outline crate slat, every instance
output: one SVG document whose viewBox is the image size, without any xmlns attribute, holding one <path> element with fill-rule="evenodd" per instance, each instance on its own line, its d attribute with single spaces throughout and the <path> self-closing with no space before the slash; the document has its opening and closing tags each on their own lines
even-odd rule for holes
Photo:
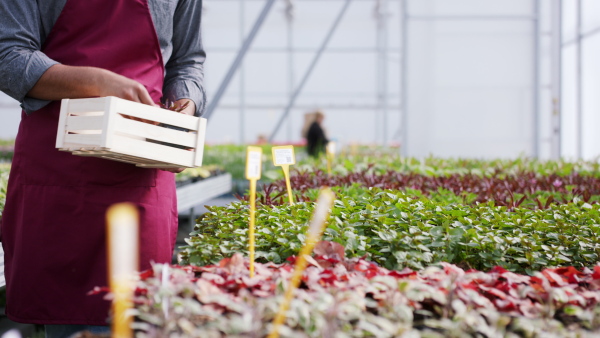
<svg viewBox="0 0 600 338">
<path fill-rule="evenodd" d="M 117 122 L 115 126 L 115 129 L 118 133 L 147 138 L 157 141 L 166 142 L 184 146 L 194 148 L 196 144 L 196 135 L 175 130 L 125 118 L 121 116 L 117 116 Z"/>
<path fill-rule="evenodd" d="M 113 152 L 102 150 L 97 150 L 81 148 L 81 149 L 73 151 L 73 154 L 82 156 L 95 157 L 103 157 L 100 155 L 111 155 L 112 153 Z"/>
<path fill-rule="evenodd" d="M 66 122 L 68 113 L 68 108 L 70 104 L 70 99 L 63 99 L 61 102 L 61 106 L 59 116 L 59 120 L 57 128 L 57 137 L 55 147 L 60 150 L 65 151 L 64 144 L 64 138 L 66 134 Z"/>
<path fill-rule="evenodd" d="M 153 121 L 191 130 L 197 130 L 198 126 L 198 118 L 180 113 L 170 111 L 156 107 L 147 106 L 143 109 L 139 109 L 141 104 L 125 100 L 117 99 L 115 109 L 117 113 Z M 110 99 L 116 99 L 115 97 Z"/>
<path fill-rule="evenodd" d="M 127 137 L 120 135 L 113 135 L 113 147 L 109 149 L 113 152 L 117 152 L 126 155 L 146 158 L 155 162 L 155 161 L 174 164 L 181 166 L 188 167 L 193 166 L 193 162 L 194 152 L 186 150 L 171 147 L 161 144 L 148 142 Z"/>
<path fill-rule="evenodd" d="M 104 113 L 105 107 L 105 101 L 97 98 L 93 98 L 89 99 L 67 99 L 67 110 L 69 114 L 74 115 L 80 114 L 91 115 L 100 115 Z"/>
<path fill-rule="evenodd" d="M 204 148 L 206 131 L 207 121 L 206 119 L 199 119 L 198 124 L 198 130 L 197 134 L 198 134 L 196 146 L 196 155 L 194 161 L 194 165 L 197 166 L 202 166 L 203 152 Z"/>
<path fill-rule="evenodd" d="M 66 125 L 66 129 L 70 131 L 95 130 L 101 131 L 103 123 L 104 116 L 69 116 Z"/>
<path fill-rule="evenodd" d="M 73 151 L 73 154 L 86 157 L 96 157 L 108 159 L 121 162 L 136 164 L 141 167 L 156 168 L 179 168 L 182 166 L 158 161 L 152 161 L 148 159 L 141 158 L 136 156 L 126 155 L 117 152 L 97 150 L 92 150 L 80 149 L 82 150 Z M 138 164 L 141 160 L 149 164 Z"/>
<path fill-rule="evenodd" d="M 68 144 L 73 144 L 89 146 L 96 146 L 101 147 L 102 145 L 100 143 L 103 137 L 99 134 L 68 134 L 64 136 L 64 142 Z"/>
</svg>

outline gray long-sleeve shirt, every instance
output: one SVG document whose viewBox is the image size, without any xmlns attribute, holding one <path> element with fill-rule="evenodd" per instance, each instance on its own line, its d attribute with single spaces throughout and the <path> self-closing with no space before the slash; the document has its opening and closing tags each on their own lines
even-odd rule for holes
<svg viewBox="0 0 600 338">
<path fill-rule="evenodd" d="M 42 108 L 50 102 L 26 96 L 46 70 L 57 63 L 40 51 L 46 38 L 57 20 L 67 0 L 0 0 L 0 90 L 20 102 L 23 109 L 29 113 Z M 205 58 L 200 32 L 202 0 L 148 0 L 150 11 L 158 37 L 165 67 L 165 78 L 163 90 L 163 97 L 171 102 L 185 98 L 193 100 L 196 105 L 196 115 L 201 115 L 204 111 L 206 98 L 203 86 L 203 65 Z"/>
</svg>

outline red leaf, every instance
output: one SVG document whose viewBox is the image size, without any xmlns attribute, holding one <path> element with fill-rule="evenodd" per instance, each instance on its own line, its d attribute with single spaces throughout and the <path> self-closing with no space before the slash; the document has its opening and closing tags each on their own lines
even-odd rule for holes
<svg viewBox="0 0 600 338">
<path fill-rule="evenodd" d="M 417 276 L 417 272 L 412 270 L 408 268 L 405 268 L 401 271 L 392 271 L 388 274 L 391 276 L 397 278 L 409 278 L 413 276 Z"/>
<path fill-rule="evenodd" d="M 480 286 L 480 289 L 486 292 L 484 293 L 498 298 L 502 300 L 505 300 L 507 297 L 506 293 L 494 287 L 490 287 Z"/>
<path fill-rule="evenodd" d="M 568 266 L 570 267 L 563 267 L 555 269 L 547 269 L 557 274 L 563 276 L 561 277 L 566 277 L 569 283 L 573 283 L 574 284 L 578 283 L 580 279 L 579 277 L 584 276 L 584 273 L 579 271 L 574 267 L 572 266 Z"/>
<path fill-rule="evenodd" d="M 246 269 L 243 256 L 239 253 L 235 253 L 231 258 L 226 258 L 222 259 L 219 263 L 219 266 L 227 271 L 232 274 L 236 273 L 240 273 Z"/>
<path fill-rule="evenodd" d="M 143 271 L 139 275 L 141 280 L 143 281 L 149 278 L 154 277 L 154 273 L 152 269 L 151 269 Z"/>
<path fill-rule="evenodd" d="M 568 284 L 565 280 L 565 278 L 557 274 L 550 269 L 546 269 L 542 271 L 542 273 L 548 280 L 551 284 L 553 286 L 563 286 Z"/>
<path fill-rule="evenodd" d="M 98 295 L 104 293 L 108 293 L 110 292 L 110 288 L 108 287 L 101 287 L 96 286 L 94 289 L 88 292 L 87 295 Z"/>
<path fill-rule="evenodd" d="M 501 273 L 499 274 L 507 272 L 507 270 L 500 266 L 497 266 L 493 267 L 490 271 L 490 273 Z"/>
<path fill-rule="evenodd" d="M 338 260 L 345 260 L 345 248 L 340 244 L 335 242 L 327 241 L 321 241 L 316 244 L 314 250 L 314 254 L 334 258 Z"/>
</svg>

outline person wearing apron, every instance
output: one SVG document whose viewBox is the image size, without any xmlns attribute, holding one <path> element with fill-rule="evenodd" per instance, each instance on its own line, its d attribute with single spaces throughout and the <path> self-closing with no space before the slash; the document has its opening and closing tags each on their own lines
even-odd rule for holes
<svg viewBox="0 0 600 338">
<path fill-rule="evenodd" d="M 155 22 L 162 23 L 160 15 L 173 16 L 185 5 L 195 8 L 194 16 L 200 14 L 201 0 L 63 0 L 64 5 L 39 51 L 58 64 L 51 66 L 28 93 L 29 98 L 52 101 L 29 115 L 24 111 L 17 136 L 5 208 L 1 222 L 1 239 L 5 254 L 5 269 L 7 293 L 6 315 L 13 321 L 46 325 L 48 336 L 67 336 L 87 326 L 107 326 L 110 303 L 100 295 L 87 295 L 95 286 L 108 286 L 106 259 L 105 212 L 110 205 L 121 202 L 132 202 L 137 206 L 140 216 L 140 270 L 150 269 L 152 263 L 171 263 L 178 221 L 174 174 L 163 170 L 139 168 L 133 165 L 103 159 L 80 157 L 54 149 L 56 137 L 61 95 L 75 91 L 78 97 L 112 95 L 148 104 L 161 102 L 165 76 L 177 82 L 177 77 L 169 77 L 169 63 L 163 61 L 169 33 L 158 36 Z M 191 113 L 202 111 L 204 97 L 174 97 L 175 100 L 191 99 Z M 87 89 L 86 84 L 95 73 L 113 81 L 97 82 L 96 91 Z M 74 83 L 59 77 L 63 69 L 83 78 L 81 82 Z M 197 32 L 186 32 L 188 38 L 200 39 L 199 26 Z M 173 44 L 167 54 L 176 54 L 178 46 Z M 173 24 L 181 25 L 177 18 L 173 18 Z M 201 77 L 193 82 L 202 84 Z"/>
</svg>

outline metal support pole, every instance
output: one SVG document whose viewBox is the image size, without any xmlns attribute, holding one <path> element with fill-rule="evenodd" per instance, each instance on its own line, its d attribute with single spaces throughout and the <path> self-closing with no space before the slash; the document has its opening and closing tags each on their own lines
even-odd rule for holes
<svg viewBox="0 0 600 338">
<path fill-rule="evenodd" d="M 419 15 L 415 15 L 408 18 L 412 20 L 427 21 L 442 21 L 440 20 L 449 21 L 488 21 L 497 20 L 504 21 L 508 20 L 513 21 L 517 21 L 522 20 L 529 21 L 534 18 L 530 16 L 515 16 L 517 15 L 509 16 L 505 15 L 495 16 L 476 16 L 456 15 L 452 16 L 444 15 L 437 15 L 429 16 Z"/>
<path fill-rule="evenodd" d="M 582 31 L 581 35 L 581 39 L 583 40 L 596 35 L 600 33 L 600 27 L 597 27 L 585 32 Z M 567 46 L 573 44 L 577 42 L 577 36 L 576 38 L 569 40 L 563 42 L 563 46 Z"/>
<path fill-rule="evenodd" d="M 381 90 L 382 94 L 381 101 L 382 110 L 383 142 L 384 145 L 388 145 L 388 88 L 387 84 L 388 62 L 388 26 L 387 22 L 389 13 L 388 12 L 388 5 L 387 0 L 382 0 L 381 17 L 380 17 L 382 28 L 382 52 L 381 59 L 382 65 Z"/>
<path fill-rule="evenodd" d="M 401 86 L 400 102 L 401 122 L 400 129 L 401 139 L 400 152 L 402 156 L 408 156 L 408 123 L 409 123 L 407 90 L 408 82 L 408 62 L 407 58 L 408 54 L 407 50 L 408 46 L 408 28 L 409 24 L 408 3 L 409 0 L 401 0 L 401 62 L 401 81 L 400 88 Z"/>
<path fill-rule="evenodd" d="M 562 0 L 553 0 L 551 4 L 552 26 L 551 59 L 551 86 L 552 106 L 551 127 L 552 125 L 551 144 L 551 159 L 556 160 L 560 159 L 561 155 L 561 111 L 562 97 L 561 98 L 562 81 Z"/>
<path fill-rule="evenodd" d="M 376 113 L 375 132 L 375 142 L 379 142 L 379 135 L 381 135 L 381 141 L 383 145 L 387 145 L 388 141 L 387 131 L 388 129 L 387 115 L 388 111 L 387 78 L 388 39 L 387 34 L 387 17 L 388 15 L 387 0 L 377 0 L 375 14 L 377 22 L 377 53 L 378 57 L 377 68 L 377 99 L 379 108 Z"/>
<path fill-rule="evenodd" d="M 380 107 L 376 104 L 343 104 L 327 103 L 323 103 L 318 105 L 319 109 L 328 110 L 361 110 L 376 111 Z M 247 104 L 246 107 L 247 109 L 258 110 L 284 110 L 287 104 L 267 103 L 262 104 L 258 103 L 256 104 Z M 303 104 L 296 104 L 293 108 L 304 110 L 315 110 L 315 105 L 311 103 L 305 103 Z M 226 109 L 237 109 L 240 105 L 231 103 L 233 104 L 224 104 L 220 106 Z M 399 110 L 401 105 L 390 105 L 388 109 L 394 109 Z"/>
<path fill-rule="evenodd" d="M 289 101 L 283 114 L 280 118 L 268 140 L 272 142 L 283 122 L 288 115 L 296 100 L 313 71 L 321 56 L 329 43 L 330 40 L 337 28 L 348 8 L 352 0 L 347 0 L 341 10 L 323 42 L 304 75 L 302 79 Z"/>
<path fill-rule="evenodd" d="M 240 124 L 239 128 L 240 136 L 240 144 L 245 144 L 245 75 L 243 61 L 240 65 L 240 88 L 239 86 L 240 93 L 240 105 L 239 110 L 240 116 Z M 245 34 L 245 4 L 244 0 L 239 0 L 240 16 L 239 22 L 240 26 L 240 37 L 242 44 Z"/>
<path fill-rule="evenodd" d="M 382 74 L 382 24 L 381 22 L 382 0 L 375 0 L 374 19 L 375 19 L 376 29 L 375 39 L 376 43 L 375 47 L 376 49 L 376 63 L 375 92 L 375 99 L 377 108 L 374 112 L 374 136 L 373 143 L 376 144 L 380 142 L 380 137 L 382 134 L 383 123 L 380 122 L 380 116 L 382 113 L 382 80 L 381 82 Z"/>
<path fill-rule="evenodd" d="M 532 66 L 533 70 L 532 74 L 533 100 L 533 113 L 534 117 L 533 136 L 533 158 L 539 158 L 540 152 L 540 110 L 539 108 L 540 92 L 539 65 L 540 61 L 540 4 L 539 0 L 534 0 L 533 5 L 533 51 Z"/>
<path fill-rule="evenodd" d="M 292 0 L 288 0 L 286 9 L 287 29 L 287 44 L 288 66 L 288 86 L 289 98 L 291 99 L 294 89 L 294 70 L 293 29 L 293 9 L 294 11 Z M 293 125 L 291 117 L 286 117 L 288 130 L 287 131 L 287 136 L 289 142 L 293 139 L 292 133 Z"/>
<path fill-rule="evenodd" d="M 583 157 L 582 145 L 583 135 L 583 98 L 582 91 L 583 87 L 582 82 L 582 11 L 582 4 L 581 0 L 577 0 L 577 25 L 576 30 L 577 37 L 576 48 L 577 56 L 576 63 L 577 61 L 576 70 L 576 102 L 577 108 L 576 112 L 577 120 L 577 142 L 576 155 L 579 160 Z"/>
<path fill-rule="evenodd" d="M 327 53 L 372 53 L 377 52 L 377 47 L 331 47 L 327 49 Z M 287 46 L 277 47 L 257 47 L 259 46 L 253 48 L 253 51 L 257 52 L 266 53 L 282 53 L 287 52 L 289 48 Z M 313 53 L 318 51 L 318 47 L 314 48 L 310 47 L 295 47 L 291 50 L 296 53 Z M 232 52 L 238 51 L 238 49 L 233 47 L 215 47 L 210 49 L 211 53 L 217 52 L 221 53 Z M 400 52 L 399 48 L 389 48 L 389 52 Z"/>
<path fill-rule="evenodd" d="M 209 119 L 214 111 L 232 79 L 237 69 L 238 69 L 258 32 L 262 26 L 262 25 L 276 0 L 267 0 L 265 5 L 254 24 L 248 36 L 244 42 L 241 48 L 220 85 L 208 107 L 204 117 Z"/>
</svg>

